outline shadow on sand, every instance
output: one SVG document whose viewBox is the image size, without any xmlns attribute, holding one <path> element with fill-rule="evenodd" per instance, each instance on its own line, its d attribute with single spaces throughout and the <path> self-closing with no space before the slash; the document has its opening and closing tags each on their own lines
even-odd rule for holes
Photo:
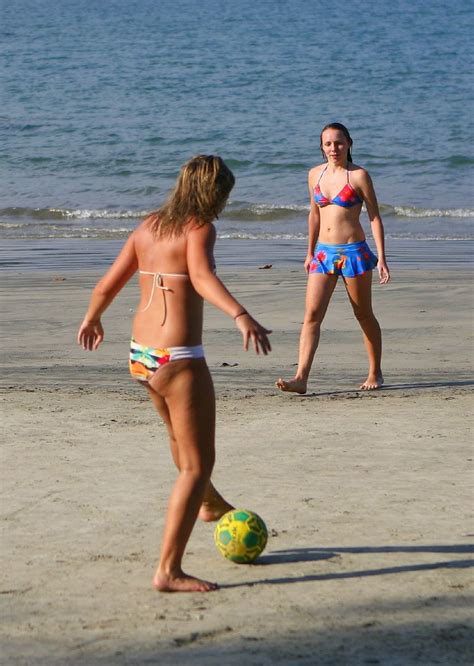
<svg viewBox="0 0 474 666">
<path fill-rule="evenodd" d="M 395 546 L 364 547 L 303 548 L 275 551 L 262 556 L 254 563 L 253 567 L 300 562 L 307 562 L 331 559 L 344 553 L 357 554 L 392 553 L 425 553 L 448 554 L 461 554 L 466 555 L 474 553 L 474 545 L 468 544 L 460 544 L 458 545 Z M 220 586 L 226 588 L 258 585 L 266 585 L 357 578 L 450 568 L 455 569 L 464 569 L 474 567 L 474 559 L 460 559 L 428 563 L 411 564 L 351 571 L 345 571 L 289 577 L 266 578 L 261 580 L 244 582 Z"/>
<path fill-rule="evenodd" d="M 386 384 L 382 387 L 374 391 L 367 391 L 359 389 L 347 390 L 338 390 L 311 392 L 302 395 L 297 393 L 289 393 L 300 399 L 309 399 L 327 396 L 339 396 L 349 398 L 355 398 L 367 395 L 373 396 L 390 392 L 413 390 L 422 390 L 456 388 L 464 388 L 474 386 L 474 380 L 465 380 L 451 381 L 448 380 L 444 381 L 413 382 Z"/>
</svg>

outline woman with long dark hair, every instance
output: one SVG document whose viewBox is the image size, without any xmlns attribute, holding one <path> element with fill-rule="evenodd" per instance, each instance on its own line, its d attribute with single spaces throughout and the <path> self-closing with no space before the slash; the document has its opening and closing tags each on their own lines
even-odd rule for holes
<svg viewBox="0 0 474 666">
<path fill-rule="evenodd" d="M 365 169 L 353 163 L 351 152 L 353 142 L 347 128 L 338 122 L 324 126 L 320 136 L 320 146 L 325 162 L 311 169 L 308 176 L 310 196 L 310 211 L 308 221 L 308 251 L 304 264 L 308 276 L 304 322 L 300 337 L 298 366 L 295 376 L 290 380 L 279 378 L 275 385 L 283 391 L 305 394 L 313 360 L 319 341 L 321 325 L 339 276 L 343 281 L 356 318 L 361 326 L 369 362 L 368 376 L 359 388 L 363 390 L 379 389 L 384 382 L 381 367 L 382 345 L 380 326 L 373 312 L 371 296 L 373 268 L 377 267 L 381 284 L 388 283 L 390 275 L 385 256 L 384 230 L 371 178 Z M 366 206 L 377 251 L 377 258 L 368 247 L 360 220 L 363 202 Z"/>
</svg>

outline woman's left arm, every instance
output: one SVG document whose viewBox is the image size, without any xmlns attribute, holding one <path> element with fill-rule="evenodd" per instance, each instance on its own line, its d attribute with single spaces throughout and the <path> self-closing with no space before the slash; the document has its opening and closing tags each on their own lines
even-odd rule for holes
<svg viewBox="0 0 474 666">
<path fill-rule="evenodd" d="M 370 221 L 374 240 L 377 249 L 378 261 L 377 266 L 380 278 L 380 284 L 386 284 L 390 279 L 390 274 L 385 255 L 385 246 L 384 229 L 375 192 L 371 178 L 369 174 L 364 170 L 360 170 L 362 171 L 358 184 L 367 209 L 368 216 Z"/>
<path fill-rule="evenodd" d="M 111 267 L 97 284 L 92 293 L 88 309 L 78 332 L 77 341 L 85 350 L 96 350 L 105 337 L 101 321 L 101 316 L 116 296 L 137 270 L 138 264 L 135 248 L 135 231 L 127 241 Z"/>
</svg>

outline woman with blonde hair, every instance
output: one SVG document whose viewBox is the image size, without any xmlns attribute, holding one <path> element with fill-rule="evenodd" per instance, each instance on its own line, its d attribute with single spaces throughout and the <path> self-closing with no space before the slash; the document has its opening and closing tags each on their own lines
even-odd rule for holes
<svg viewBox="0 0 474 666">
<path fill-rule="evenodd" d="M 179 473 L 169 499 L 159 563 L 153 579 L 154 588 L 161 591 L 209 591 L 217 589 L 218 585 L 184 574 L 181 564 L 185 548 L 198 515 L 205 521 L 217 520 L 232 506 L 216 491 L 210 480 L 215 458 L 215 400 L 213 382 L 202 349 L 203 298 L 231 317 L 242 334 L 245 351 L 252 344 L 256 352 L 268 353 L 271 349 L 268 337 L 270 331 L 261 326 L 230 293 L 215 274 L 213 252 L 216 236 L 213 222 L 224 208 L 235 181 L 233 174 L 219 156 L 199 155 L 188 161 L 182 168 L 173 191 L 163 206 L 149 215 L 131 235 L 110 269 L 94 288 L 88 310 L 78 332 L 78 343 L 87 351 L 97 350 L 104 337 L 100 316 L 128 281 L 138 270 L 140 286 L 140 302 L 134 319 L 129 362 L 131 375 L 145 387 L 154 405 L 166 424 L 169 432 L 171 452 Z"/>
</svg>

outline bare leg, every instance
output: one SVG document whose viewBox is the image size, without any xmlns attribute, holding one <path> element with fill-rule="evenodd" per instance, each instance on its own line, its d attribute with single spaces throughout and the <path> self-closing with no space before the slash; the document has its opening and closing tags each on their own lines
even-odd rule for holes
<svg viewBox="0 0 474 666">
<path fill-rule="evenodd" d="M 344 278 L 346 289 L 356 317 L 362 329 L 364 339 L 364 343 L 367 351 L 369 363 L 369 369 L 367 379 L 358 387 L 363 390 L 372 390 L 380 388 L 384 382 L 381 367 L 382 346 L 381 329 L 372 309 L 372 270 L 361 275 L 354 278 Z"/>
<path fill-rule="evenodd" d="M 308 278 L 304 320 L 300 336 L 298 368 L 294 377 L 290 380 L 278 379 L 275 385 L 283 391 L 294 392 L 302 394 L 306 393 L 308 379 L 315 353 L 319 343 L 321 324 L 326 313 L 329 302 L 337 282 L 337 275 L 311 274 Z"/>
<path fill-rule="evenodd" d="M 182 558 L 209 483 L 214 461 L 215 415 L 215 400 L 212 380 L 205 361 L 183 360 L 170 363 L 156 373 L 150 382 L 149 391 L 153 391 L 164 400 L 172 430 L 175 449 L 174 458 L 179 464 L 179 474 L 171 493 L 169 500 L 159 563 L 153 579 L 154 588 L 161 591 L 194 591 L 205 592 L 217 589 L 217 585 L 185 574 L 182 569 Z"/>
<path fill-rule="evenodd" d="M 210 480 L 206 489 L 201 507 L 199 513 L 199 518 L 205 522 L 211 522 L 219 520 L 223 515 L 234 508 L 233 505 L 229 504 L 221 494 L 217 490 Z"/>
<path fill-rule="evenodd" d="M 202 504 L 199 513 L 199 518 L 206 522 L 218 521 L 223 515 L 234 508 L 217 490 L 211 481 L 209 481 L 206 488 Z M 145 385 L 148 390 L 151 399 L 153 403 L 167 427 L 169 436 L 170 448 L 174 462 L 178 470 L 180 470 L 179 457 L 179 450 L 173 430 L 168 407 L 163 397 L 160 395 L 149 386 Z"/>
</svg>

